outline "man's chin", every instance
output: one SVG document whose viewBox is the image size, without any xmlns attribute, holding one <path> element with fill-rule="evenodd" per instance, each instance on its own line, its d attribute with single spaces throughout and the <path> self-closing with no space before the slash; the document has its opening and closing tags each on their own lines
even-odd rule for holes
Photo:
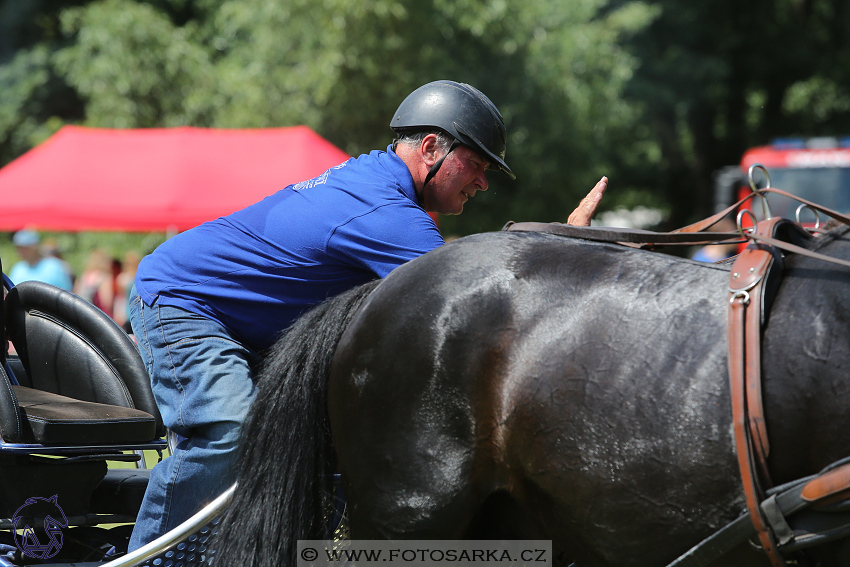
<svg viewBox="0 0 850 567">
<path fill-rule="evenodd" d="M 436 210 L 437 214 L 448 216 L 460 215 L 463 211 L 463 204 L 460 204 L 451 209 L 445 208 L 437 211 Z"/>
</svg>

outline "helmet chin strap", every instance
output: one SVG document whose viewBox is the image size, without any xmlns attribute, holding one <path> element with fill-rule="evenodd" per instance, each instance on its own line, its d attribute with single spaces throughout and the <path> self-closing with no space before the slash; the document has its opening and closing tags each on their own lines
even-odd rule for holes
<svg viewBox="0 0 850 567">
<path fill-rule="evenodd" d="M 457 140 L 454 140 L 445 155 L 438 160 L 430 169 L 427 175 L 420 191 L 417 196 L 418 196 L 419 204 L 422 205 L 424 200 L 424 190 L 429 181 L 435 176 L 444 161 L 454 149 L 461 145 Z"/>
</svg>

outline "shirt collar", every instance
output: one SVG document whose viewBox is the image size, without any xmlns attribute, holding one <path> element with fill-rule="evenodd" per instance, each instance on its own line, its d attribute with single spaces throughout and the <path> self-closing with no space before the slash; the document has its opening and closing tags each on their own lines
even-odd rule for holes
<svg viewBox="0 0 850 567">
<path fill-rule="evenodd" d="M 385 153 L 381 153 L 379 156 L 390 172 L 397 180 L 400 191 L 409 199 L 414 203 L 421 207 L 422 205 L 417 196 L 413 179 L 407 164 L 396 154 L 392 150 L 392 145 L 389 144 Z"/>
</svg>

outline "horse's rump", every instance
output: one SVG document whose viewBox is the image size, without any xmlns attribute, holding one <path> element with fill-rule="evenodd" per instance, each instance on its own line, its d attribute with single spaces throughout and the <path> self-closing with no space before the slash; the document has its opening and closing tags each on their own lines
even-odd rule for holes
<svg viewBox="0 0 850 567">
<path fill-rule="evenodd" d="M 353 537 L 462 537 L 477 526 L 479 506 L 494 493 L 504 493 L 528 513 L 524 533 L 565 541 L 589 538 L 613 550 L 637 546 L 652 551 L 652 538 L 694 538 L 694 523 L 713 531 L 740 511 L 740 498 L 713 498 L 737 492 L 725 367 L 724 296 L 728 269 L 631 249 L 536 234 L 486 234 L 460 240 L 396 270 L 372 295 L 343 336 L 335 358 L 330 389 L 330 412 L 340 464 L 348 481 Z"/>
</svg>

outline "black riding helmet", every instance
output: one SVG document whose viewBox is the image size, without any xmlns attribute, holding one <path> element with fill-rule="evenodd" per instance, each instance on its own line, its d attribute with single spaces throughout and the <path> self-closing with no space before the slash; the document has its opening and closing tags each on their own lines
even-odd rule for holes
<svg viewBox="0 0 850 567">
<path fill-rule="evenodd" d="M 494 104 L 482 92 L 467 84 L 444 80 L 429 83 L 415 90 L 400 104 L 389 126 L 399 134 L 436 128 L 444 131 L 456 139 L 444 158 L 460 143 L 487 156 L 492 168 L 498 169 L 512 179 L 516 177 L 504 160 L 506 148 L 506 129 L 503 118 Z M 425 184 L 434 176 L 442 163 L 442 158 L 429 171 Z"/>
</svg>

